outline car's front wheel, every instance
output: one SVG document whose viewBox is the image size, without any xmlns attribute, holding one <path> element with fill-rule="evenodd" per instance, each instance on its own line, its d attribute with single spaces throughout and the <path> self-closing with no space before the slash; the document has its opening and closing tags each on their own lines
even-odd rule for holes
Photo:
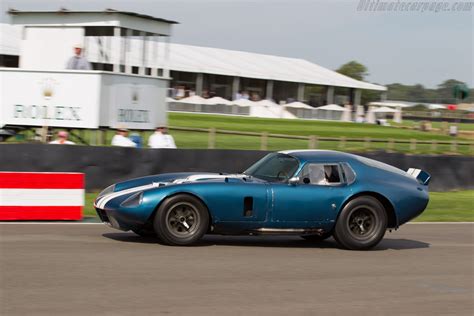
<svg viewBox="0 0 474 316">
<path fill-rule="evenodd" d="M 170 245 L 179 245 L 183 246 L 192 244 L 199 240 L 207 231 L 209 224 L 209 215 L 206 206 L 198 199 L 192 196 L 184 194 L 179 194 L 166 199 L 158 208 L 154 221 L 154 228 L 157 235 L 163 243 Z"/>
<path fill-rule="evenodd" d="M 383 206 L 376 198 L 369 196 L 361 196 L 349 201 L 340 214 L 335 226 L 333 235 L 338 244 L 347 249 L 354 250 L 367 250 L 377 245 L 383 238 L 387 228 L 387 215 Z"/>
</svg>

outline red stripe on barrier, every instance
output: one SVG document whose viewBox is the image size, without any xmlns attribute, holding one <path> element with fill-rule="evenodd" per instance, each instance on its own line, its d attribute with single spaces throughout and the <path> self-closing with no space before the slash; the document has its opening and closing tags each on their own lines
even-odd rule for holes
<svg viewBox="0 0 474 316">
<path fill-rule="evenodd" d="M 7 189 L 14 189 L 18 188 L 25 189 L 80 189 L 84 188 L 84 173 L 41 173 L 19 172 L 0 172 L 0 188 Z"/>
<path fill-rule="evenodd" d="M 78 220 L 82 219 L 82 206 L 0 206 L 0 220 Z"/>
</svg>

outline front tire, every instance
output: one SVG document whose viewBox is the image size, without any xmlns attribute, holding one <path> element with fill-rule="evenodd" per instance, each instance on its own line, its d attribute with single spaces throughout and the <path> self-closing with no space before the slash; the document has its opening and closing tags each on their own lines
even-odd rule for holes
<svg viewBox="0 0 474 316">
<path fill-rule="evenodd" d="M 377 245 L 383 238 L 387 228 L 387 214 L 382 204 L 376 198 L 369 196 L 362 196 L 350 201 L 342 210 L 336 223 L 333 236 L 340 246 L 346 249 L 353 250 L 367 250 Z"/>
<path fill-rule="evenodd" d="M 154 228 L 157 235 L 162 242 L 169 245 L 174 245 L 185 246 L 190 245 L 198 241 L 206 233 L 209 226 L 209 215 L 206 206 L 198 199 L 192 196 L 184 194 L 179 194 L 166 199 L 160 206 L 157 211 L 154 221 Z"/>
</svg>

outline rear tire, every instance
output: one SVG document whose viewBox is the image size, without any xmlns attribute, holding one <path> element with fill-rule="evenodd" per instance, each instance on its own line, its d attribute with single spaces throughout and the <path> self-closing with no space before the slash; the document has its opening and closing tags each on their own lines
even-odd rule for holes
<svg viewBox="0 0 474 316">
<path fill-rule="evenodd" d="M 333 236 L 340 246 L 346 249 L 355 250 L 367 250 L 377 245 L 383 238 L 387 228 L 387 214 L 382 204 L 376 199 L 370 196 L 361 196 L 349 202 L 342 210 L 336 223 Z"/>
<path fill-rule="evenodd" d="M 154 221 L 154 229 L 159 239 L 164 243 L 168 245 L 174 245 L 185 246 L 190 245 L 198 241 L 206 233 L 209 226 L 209 215 L 206 206 L 198 199 L 192 196 L 184 194 L 179 194 L 166 199 L 160 206 L 157 211 Z"/>
</svg>

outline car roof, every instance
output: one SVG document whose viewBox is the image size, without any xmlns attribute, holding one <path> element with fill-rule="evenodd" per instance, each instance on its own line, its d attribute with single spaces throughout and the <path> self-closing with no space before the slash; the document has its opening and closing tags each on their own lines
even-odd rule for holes
<svg viewBox="0 0 474 316">
<path fill-rule="evenodd" d="M 329 161 L 327 162 L 334 161 L 345 161 L 352 160 L 356 158 L 356 156 L 352 154 L 341 152 L 329 150 L 287 150 L 283 151 L 280 151 L 280 153 L 289 155 L 294 157 L 302 161 Z"/>
</svg>

